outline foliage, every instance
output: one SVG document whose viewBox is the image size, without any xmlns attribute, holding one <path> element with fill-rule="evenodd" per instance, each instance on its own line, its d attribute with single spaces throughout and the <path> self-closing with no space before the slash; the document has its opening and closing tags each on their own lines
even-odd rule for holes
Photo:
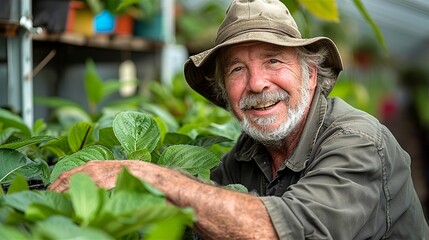
<svg viewBox="0 0 429 240">
<path fill-rule="evenodd" d="M 106 10 L 113 14 L 117 15 L 121 15 L 126 13 L 136 18 L 151 17 L 157 12 L 159 11 L 159 0 L 84 0 L 93 13 L 96 15 L 100 13 L 104 10 Z"/>
<path fill-rule="evenodd" d="M 166 203 L 164 195 L 146 183 L 134 177 L 125 168 L 118 177 L 115 190 L 107 190 L 96 187 L 94 183 L 87 175 L 79 174 L 72 176 L 68 193 L 59 193 L 47 191 L 29 191 L 25 181 L 13 192 L 9 191 L 7 195 L 0 199 L 0 217 L 2 221 L 0 228 L 0 239 L 14 239 L 18 237 L 22 239 L 43 239 L 61 239 L 68 238 L 91 239 L 174 239 L 181 239 L 187 226 L 191 227 L 196 218 L 192 209 L 184 208 L 182 209 Z M 15 180 L 14 184 L 18 184 Z"/>
<path fill-rule="evenodd" d="M 84 81 L 90 108 L 59 98 L 38 98 L 37 103 L 52 107 L 55 113 L 52 122 L 47 123 L 40 119 L 35 122 L 33 129 L 29 129 L 18 115 L 0 109 L 0 182 L 7 193 L 0 201 L 0 231 L 7 238 L 16 237 L 42 239 L 55 239 L 64 237 L 74 233 L 82 238 L 121 239 L 135 238 L 156 239 L 163 238 L 174 239 L 183 235 L 184 226 L 191 226 L 195 219 L 191 209 L 182 209 L 165 204 L 163 195 L 143 191 L 142 183 L 145 188 L 150 188 L 147 184 L 126 176 L 117 183 L 118 187 L 111 191 L 100 190 L 82 176 L 73 180 L 71 190 L 65 194 L 59 194 L 44 190 L 48 184 L 54 181 L 61 173 L 92 160 L 131 159 L 151 162 L 159 165 L 182 170 L 204 181 L 209 181 L 210 170 L 219 164 L 220 157 L 229 150 L 240 131 L 236 123 L 227 112 L 213 105 L 186 87 L 182 76 L 176 76 L 172 88 L 167 88 L 156 82 L 150 83 L 148 96 L 140 96 L 108 102 L 107 98 L 113 91 L 119 89 L 120 85 L 100 79 L 93 63 L 90 59 L 87 64 L 87 73 Z M 42 186 L 42 190 L 27 190 L 33 181 Z M 243 187 L 234 185 L 229 187 L 238 191 L 246 191 Z M 131 182 L 134 189 L 126 188 Z"/>
<path fill-rule="evenodd" d="M 183 10 L 179 12 L 176 18 L 177 29 L 176 38 L 179 43 L 187 44 L 191 50 L 198 50 L 206 48 L 207 43 L 212 43 L 218 27 L 224 18 L 225 8 L 223 1 L 207 1 L 202 7 Z M 280 0 L 286 5 L 293 15 L 300 13 L 304 18 L 308 19 L 308 16 L 304 13 L 308 12 L 313 16 L 315 16 L 324 21 L 331 22 L 340 22 L 340 14 L 337 5 L 337 0 Z M 368 13 L 361 0 L 353 0 L 353 2 L 365 21 L 370 25 L 380 44 L 386 51 L 388 49 L 380 29 Z"/>
<path fill-rule="evenodd" d="M 166 231 L 151 233 L 163 228 L 155 226 L 152 220 L 161 225 L 171 227 L 171 233 L 183 234 L 176 227 L 189 226 L 194 218 L 190 211 L 166 205 L 164 197 L 150 195 L 142 188 L 147 185 L 129 177 L 119 178 L 116 189 L 112 193 L 95 187 L 89 180 L 82 177 L 72 180 L 72 186 L 69 192 L 70 197 L 46 191 L 24 191 L 14 194 L 18 178 L 39 178 L 48 183 L 54 181 L 61 173 L 94 159 L 101 160 L 117 159 L 120 157 L 152 162 L 160 165 L 182 170 L 205 181 L 209 181 L 210 170 L 219 163 L 219 157 L 207 149 L 214 144 L 230 140 L 223 137 L 205 135 L 194 140 L 188 136 L 175 133 L 175 137 L 162 137 L 169 140 L 167 145 L 162 142 L 160 129 L 153 116 L 146 112 L 124 111 L 116 115 L 110 124 L 98 129 L 99 139 L 94 138 L 95 129 L 91 123 L 79 122 L 71 126 L 67 135 L 58 137 L 40 136 L 25 138 L 6 143 L 0 146 L 1 169 L 0 174 L 1 182 L 11 182 L 8 194 L 0 201 L 1 217 L 6 232 L 17 235 L 23 223 L 28 230 L 23 234 L 32 234 L 36 239 L 41 238 L 55 239 L 62 231 L 72 229 L 88 237 L 100 236 L 104 239 L 129 237 L 129 234 L 147 234 L 157 236 Z M 59 160 L 50 167 L 43 157 L 62 153 L 54 157 Z M 104 146 L 102 138 L 115 140 Z M 49 148 L 57 150 L 49 152 Z M 127 186 L 135 186 L 128 190 Z M 62 223 L 61 227 L 56 223 Z"/>
</svg>

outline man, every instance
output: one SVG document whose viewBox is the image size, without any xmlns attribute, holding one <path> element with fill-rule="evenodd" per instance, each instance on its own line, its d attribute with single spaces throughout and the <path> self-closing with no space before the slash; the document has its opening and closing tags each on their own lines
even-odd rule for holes
<svg viewBox="0 0 429 240">
<path fill-rule="evenodd" d="M 69 176 L 77 172 L 88 173 L 98 185 L 107 188 L 114 187 L 116 176 L 124 166 L 133 173 L 166 193 L 167 198 L 175 205 L 195 208 L 198 218 L 195 230 L 205 239 L 378 239 L 382 238 L 403 239 L 428 239 L 429 232 L 420 203 L 413 186 L 410 173 L 410 158 L 401 148 L 389 131 L 371 116 L 348 105 L 341 100 L 327 98 L 342 68 L 341 58 L 335 44 L 326 37 L 303 39 L 287 8 L 278 0 L 234 0 L 228 9 L 226 17 L 219 29 L 215 47 L 192 57 L 185 63 L 185 75 L 190 86 L 217 105 L 229 109 L 239 121 L 244 131 L 233 150 L 224 158 L 222 163 L 212 174 L 213 180 L 220 184 L 240 183 L 246 186 L 253 194 L 246 194 L 230 191 L 196 181 L 176 171 L 140 161 L 92 161 L 85 165 L 65 173 L 50 188 L 61 192 L 67 189 Z"/>
</svg>

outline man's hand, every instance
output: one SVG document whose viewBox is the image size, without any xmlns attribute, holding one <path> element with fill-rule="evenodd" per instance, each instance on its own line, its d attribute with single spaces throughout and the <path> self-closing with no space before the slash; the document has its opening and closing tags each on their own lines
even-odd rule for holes
<svg viewBox="0 0 429 240">
<path fill-rule="evenodd" d="M 59 192 L 63 192 L 69 190 L 69 182 L 72 175 L 78 173 L 83 173 L 89 175 L 94 181 L 97 186 L 107 189 L 110 189 L 115 187 L 116 180 L 118 175 L 124 167 L 129 168 L 136 165 L 140 165 L 141 161 L 124 160 L 106 160 L 100 161 L 94 160 L 87 163 L 83 165 L 63 173 L 48 187 L 48 190 Z"/>
</svg>

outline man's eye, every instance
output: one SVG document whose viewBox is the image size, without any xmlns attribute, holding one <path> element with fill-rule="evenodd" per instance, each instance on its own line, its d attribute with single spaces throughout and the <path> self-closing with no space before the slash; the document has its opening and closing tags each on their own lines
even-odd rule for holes
<svg viewBox="0 0 429 240">
<path fill-rule="evenodd" d="M 236 67 L 234 68 L 233 68 L 231 72 L 237 72 L 243 69 L 241 68 L 243 67 Z"/>
<path fill-rule="evenodd" d="M 270 58 L 269 63 L 277 63 L 280 62 L 276 59 L 271 59 Z"/>
</svg>

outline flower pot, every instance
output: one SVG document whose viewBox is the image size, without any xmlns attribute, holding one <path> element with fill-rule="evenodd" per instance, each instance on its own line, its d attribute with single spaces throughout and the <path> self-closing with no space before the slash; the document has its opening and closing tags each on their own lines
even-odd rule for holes
<svg viewBox="0 0 429 240">
<path fill-rule="evenodd" d="M 71 1 L 70 4 L 67 19 L 66 32 L 84 34 L 82 35 L 90 36 L 94 34 L 93 25 L 93 19 L 94 17 L 90 9 L 86 5 L 85 3 L 78 1 Z"/>
<path fill-rule="evenodd" d="M 133 34 L 134 23 L 134 19 L 131 16 L 127 15 L 120 15 L 116 17 L 116 22 L 115 31 L 114 31 L 116 35 L 125 36 L 132 36 Z"/>
</svg>

